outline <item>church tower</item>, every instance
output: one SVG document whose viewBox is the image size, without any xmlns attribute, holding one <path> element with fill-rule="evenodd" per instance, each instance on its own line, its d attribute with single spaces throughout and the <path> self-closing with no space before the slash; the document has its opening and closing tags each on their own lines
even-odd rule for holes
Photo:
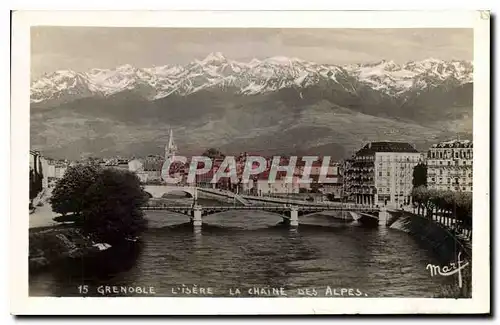
<svg viewBox="0 0 500 325">
<path fill-rule="evenodd" d="M 166 146 L 165 147 L 165 161 L 167 160 L 171 160 L 170 161 L 174 158 L 177 151 L 177 148 L 174 142 L 172 129 L 171 128 L 169 136 L 169 140 Z"/>
</svg>

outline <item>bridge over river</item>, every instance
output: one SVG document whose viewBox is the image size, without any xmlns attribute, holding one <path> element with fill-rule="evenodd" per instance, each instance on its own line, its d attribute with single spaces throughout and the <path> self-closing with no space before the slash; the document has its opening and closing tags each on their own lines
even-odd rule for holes
<svg viewBox="0 0 500 325">
<path fill-rule="evenodd" d="M 381 209 L 374 207 L 353 204 L 345 205 L 340 204 L 330 205 L 325 204 L 321 206 L 315 205 L 303 205 L 299 206 L 286 204 L 274 205 L 227 206 L 203 206 L 195 204 L 191 206 L 174 206 L 166 204 L 142 207 L 143 210 L 153 210 L 168 211 L 183 214 L 189 217 L 195 227 L 201 226 L 203 217 L 214 214 L 232 210 L 243 211 L 256 210 L 279 214 L 285 223 L 293 227 L 299 226 L 299 217 L 303 217 L 325 211 L 348 211 L 352 213 L 357 213 L 358 217 L 354 219 L 366 224 L 378 225 L 380 214 L 385 212 L 385 209 Z"/>
<path fill-rule="evenodd" d="M 220 198 L 226 198 L 231 199 L 240 203 L 244 205 L 249 205 L 250 202 L 241 196 L 232 192 L 224 190 L 213 189 L 207 188 L 203 188 L 192 186 L 161 185 L 144 185 L 144 191 L 152 198 L 160 198 L 167 194 L 183 193 L 192 198 L 197 199 L 199 193 L 206 196 Z"/>
</svg>

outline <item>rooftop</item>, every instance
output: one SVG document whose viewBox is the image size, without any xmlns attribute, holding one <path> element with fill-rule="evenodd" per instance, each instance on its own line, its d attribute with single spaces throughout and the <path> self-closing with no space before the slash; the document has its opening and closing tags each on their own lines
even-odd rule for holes
<svg viewBox="0 0 500 325">
<path fill-rule="evenodd" d="M 373 155 L 377 152 L 404 152 L 415 153 L 419 152 L 410 144 L 405 142 L 391 142 L 386 141 L 382 142 L 372 142 L 367 144 L 355 154 L 358 156 Z"/>
<path fill-rule="evenodd" d="M 448 140 L 450 141 L 439 142 L 441 143 L 431 145 L 431 148 L 472 148 L 473 146 L 472 141 L 468 140 Z"/>
</svg>

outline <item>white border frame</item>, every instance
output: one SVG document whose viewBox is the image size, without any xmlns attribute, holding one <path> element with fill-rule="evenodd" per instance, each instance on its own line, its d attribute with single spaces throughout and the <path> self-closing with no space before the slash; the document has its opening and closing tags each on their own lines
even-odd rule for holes
<svg viewBox="0 0 500 325">
<path fill-rule="evenodd" d="M 55 315 L 96 314 L 141 315 L 285 314 L 317 314 L 456 313 L 488 313 L 490 309 L 490 230 L 489 183 L 490 139 L 489 135 L 490 43 L 490 21 L 489 12 L 481 11 L 343 11 L 173 11 L 163 12 L 141 11 L 23 11 L 13 13 L 12 28 L 11 129 L 11 209 L 10 257 L 11 313 L 19 315 Z M 28 196 L 28 182 L 20 181 L 26 179 L 29 161 L 30 27 L 39 25 L 69 26 L 186 27 L 255 27 L 300 28 L 474 28 L 474 84 L 473 137 L 474 141 L 473 244 L 472 264 L 473 286 L 472 299 L 388 298 L 173 298 L 168 297 L 114 298 L 76 298 L 28 297 L 28 241 L 29 215 L 26 200 Z"/>
</svg>

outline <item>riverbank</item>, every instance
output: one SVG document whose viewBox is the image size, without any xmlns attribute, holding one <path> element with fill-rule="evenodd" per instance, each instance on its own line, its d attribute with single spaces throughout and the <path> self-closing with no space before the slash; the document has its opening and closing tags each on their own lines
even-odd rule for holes
<svg viewBox="0 0 500 325">
<path fill-rule="evenodd" d="M 472 248 L 469 241 L 465 240 L 453 233 L 448 229 L 434 220 L 429 219 L 414 213 L 407 211 L 402 211 L 390 211 L 391 217 L 393 220 L 391 221 L 390 228 L 401 230 L 406 232 L 413 236 L 425 241 L 429 243 L 435 251 L 441 255 L 447 256 L 459 250 L 470 259 L 472 252 Z"/>
<path fill-rule="evenodd" d="M 442 258 L 450 261 L 454 265 L 458 265 L 457 261 L 459 257 L 463 264 L 472 262 L 472 248 L 469 242 L 463 240 L 451 233 L 448 229 L 437 222 L 411 212 L 398 210 L 400 211 L 390 211 L 392 220 L 389 228 L 399 230 L 407 233 L 414 238 L 420 243 L 433 251 Z M 470 298 L 472 293 L 471 272 L 471 267 L 462 269 L 461 274 L 463 280 L 463 284 L 461 288 L 458 286 L 451 286 L 445 289 L 442 293 L 443 297 L 466 298 Z"/>
<path fill-rule="evenodd" d="M 74 259 L 92 255 L 98 253 L 111 247 L 111 246 L 105 243 L 97 243 L 88 236 L 84 235 L 80 229 L 70 226 L 61 225 L 32 229 L 29 232 L 29 269 L 30 273 L 39 271 L 62 262 L 69 258 Z"/>
</svg>

